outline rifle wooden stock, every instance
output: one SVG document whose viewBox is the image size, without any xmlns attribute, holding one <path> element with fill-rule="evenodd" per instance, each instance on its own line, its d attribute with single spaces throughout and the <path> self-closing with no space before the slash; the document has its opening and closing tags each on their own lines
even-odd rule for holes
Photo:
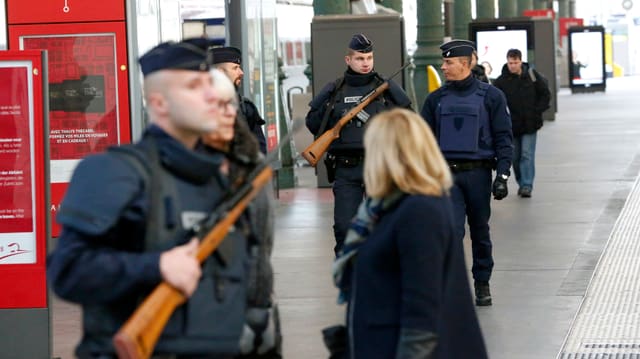
<svg viewBox="0 0 640 359">
<path fill-rule="evenodd" d="M 166 282 L 161 282 L 143 302 L 115 335 L 113 341 L 119 359 L 147 359 L 152 355 L 155 346 L 164 328 L 175 309 L 185 302 L 187 298 L 179 291 Z M 270 166 L 265 166 L 251 182 L 251 188 L 240 199 L 201 240 L 196 254 L 197 260 L 201 263 L 212 254 L 225 237 L 229 230 L 251 201 L 266 184 L 272 176 L 273 172 Z"/>
<path fill-rule="evenodd" d="M 333 128 L 325 132 L 306 148 L 301 154 L 311 165 L 315 167 L 334 140 L 340 137 L 340 133 L 341 129 L 371 102 L 386 90 L 389 86 L 388 81 L 385 81 L 364 98 L 358 105 L 353 108 L 339 120 Z"/>
</svg>

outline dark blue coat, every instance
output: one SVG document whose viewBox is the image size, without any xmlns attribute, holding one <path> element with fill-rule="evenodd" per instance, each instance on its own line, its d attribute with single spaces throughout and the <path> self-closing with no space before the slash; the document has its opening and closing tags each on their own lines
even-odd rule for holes
<svg viewBox="0 0 640 359">
<path fill-rule="evenodd" d="M 406 198 L 394 209 L 384 215 L 364 244 L 359 249 L 352 280 L 352 298 L 349 305 L 348 320 L 352 359 L 394 358 L 401 328 L 415 329 L 434 333 L 439 337 L 434 358 L 461 359 L 473 358 L 478 359 L 487 358 L 484 343 L 471 298 L 461 242 L 454 238 L 453 220 L 449 198 L 413 195 Z"/>
</svg>

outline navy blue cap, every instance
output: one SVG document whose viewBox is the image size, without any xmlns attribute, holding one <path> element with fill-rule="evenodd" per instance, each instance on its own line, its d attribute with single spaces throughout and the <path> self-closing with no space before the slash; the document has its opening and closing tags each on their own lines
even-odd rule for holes
<svg viewBox="0 0 640 359">
<path fill-rule="evenodd" d="M 200 71 L 208 71 L 213 62 L 212 55 L 208 50 L 212 43 L 211 41 L 205 38 L 193 38 L 183 40 L 179 42 L 165 42 L 158 45 L 153 48 L 139 58 L 141 69 L 144 76 L 157 71 L 167 69 L 178 69 Z"/>
<path fill-rule="evenodd" d="M 476 49 L 474 42 L 466 40 L 455 39 L 441 45 L 440 48 L 442 51 L 442 57 L 447 58 L 465 56 L 471 56 Z"/>
<path fill-rule="evenodd" d="M 215 47 L 210 50 L 213 54 L 213 64 L 226 63 L 230 63 L 241 64 L 242 59 L 242 55 L 240 49 L 233 47 Z"/>
<path fill-rule="evenodd" d="M 354 34 L 349 44 L 349 48 L 352 50 L 364 53 L 368 53 L 373 51 L 373 44 L 364 34 L 360 33 L 361 34 Z"/>
</svg>

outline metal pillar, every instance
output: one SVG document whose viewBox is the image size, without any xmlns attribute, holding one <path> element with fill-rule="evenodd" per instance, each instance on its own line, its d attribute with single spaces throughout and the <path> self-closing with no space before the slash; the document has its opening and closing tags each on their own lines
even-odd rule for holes
<svg viewBox="0 0 640 359">
<path fill-rule="evenodd" d="M 499 14 L 499 18 L 507 18 L 514 17 L 518 16 L 517 11 L 517 4 L 515 1 L 511 0 L 499 0 L 499 6 L 498 10 Z"/>
<path fill-rule="evenodd" d="M 469 33 L 468 29 L 468 25 L 472 18 L 471 5 L 471 0 L 454 0 L 454 37 L 460 39 L 468 39 Z"/>
<path fill-rule="evenodd" d="M 557 0 L 558 2 L 558 17 L 569 17 L 570 9 L 570 7 L 569 0 Z"/>
<path fill-rule="evenodd" d="M 569 0 L 569 17 L 575 18 L 576 16 L 575 6 L 576 0 Z"/>
<path fill-rule="evenodd" d="M 444 0 L 444 24 L 445 34 L 444 32 L 445 37 L 454 37 L 454 26 L 455 22 L 454 19 L 453 0 Z"/>
<path fill-rule="evenodd" d="M 525 10 L 529 10 L 533 9 L 533 0 L 518 0 L 517 16 L 522 16 L 522 15 Z"/>
<path fill-rule="evenodd" d="M 295 187 L 295 176 L 292 151 L 290 141 L 280 149 L 280 154 L 281 168 L 278 169 L 277 174 L 278 178 L 277 185 L 278 189 L 282 188 L 286 189 Z M 288 103 L 289 99 L 287 99 L 287 106 L 285 106 L 283 96 L 287 96 L 282 91 L 279 97 L 278 95 L 278 104 L 282 110 L 278 119 L 278 123 L 280 134 L 280 139 L 284 138 L 289 133 L 289 116 L 285 115 L 285 111 L 289 111 Z M 278 77 L 281 85 L 286 77 L 286 75 L 282 68 L 283 64 L 282 58 L 278 56 Z"/>
<path fill-rule="evenodd" d="M 439 69 L 441 61 L 441 52 L 439 48 L 443 41 L 444 33 L 442 3 L 441 1 L 427 0 L 418 0 L 416 5 L 417 13 L 417 49 L 414 55 L 414 62 L 416 66 L 414 77 L 414 83 L 416 94 L 417 108 L 421 108 L 423 102 L 426 97 L 428 88 L 427 77 L 427 66 L 432 65 Z"/>
<path fill-rule="evenodd" d="M 495 18 L 495 4 L 494 0 L 476 0 L 476 19 L 491 19 Z"/>
<path fill-rule="evenodd" d="M 403 13 L 403 1 L 401 0 L 383 0 L 379 2 L 381 3 L 380 4 L 388 8 L 390 8 L 396 11 L 401 14 Z"/>
<path fill-rule="evenodd" d="M 314 15 L 325 15 L 346 14 L 350 13 L 350 0 L 313 0 Z"/>
<path fill-rule="evenodd" d="M 551 6 L 549 5 L 550 1 L 548 0 L 534 0 L 534 5 L 535 9 L 547 9 L 552 8 L 552 0 L 551 2 Z"/>
</svg>

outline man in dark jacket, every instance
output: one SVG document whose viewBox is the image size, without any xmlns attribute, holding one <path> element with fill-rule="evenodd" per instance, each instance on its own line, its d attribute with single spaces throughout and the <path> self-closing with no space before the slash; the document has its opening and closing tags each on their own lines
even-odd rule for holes
<svg viewBox="0 0 640 359">
<path fill-rule="evenodd" d="M 211 50 L 213 57 L 213 63 L 215 67 L 225 73 L 233 83 L 238 91 L 241 85 L 244 73 L 241 66 L 242 57 L 240 50 L 234 47 L 216 47 Z M 265 155 L 267 151 L 266 139 L 262 127 L 266 123 L 260 115 L 257 108 L 253 102 L 247 98 L 243 96 L 238 92 L 239 108 L 238 117 L 246 122 L 258 141 L 260 150 Z"/>
<path fill-rule="evenodd" d="M 329 182 L 333 182 L 334 206 L 334 232 L 336 243 L 334 250 L 337 255 L 341 249 L 349 224 L 365 194 L 363 175 L 364 155 L 363 134 L 367 119 L 382 111 L 395 107 L 410 108 L 411 102 L 403 90 L 394 82 L 390 80 L 388 89 L 369 104 L 343 128 L 338 139 L 331 144 L 328 151 L 329 163 L 327 167 L 335 176 L 329 175 Z M 345 59 L 348 68 L 344 73 L 344 77 L 329 83 L 314 97 L 310 104 L 310 109 L 306 117 L 306 125 L 312 134 L 319 136 L 334 126 L 342 116 L 358 104 L 359 99 L 383 83 L 384 79 L 374 70 L 373 43 L 363 34 L 356 34 L 351 38 Z"/>
<path fill-rule="evenodd" d="M 465 40 L 453 40 L 441 46 L 443 61 L 441 68 L 447 81 L 444 85 L 428 96 L 420 113 L 430 126 L 436 136 L 441 150 L 454 176 L 454 185 L 451 190 L 457 239 L 462 241 L 465 233 L 465 219 L 467 219 L 472 243 L 473 261 L 472 271 L 476 297 L 476 305 L 483 306 L 492 305 L 489 283 L 494 263 L 489 228 L 491 193 L 496 201 L 505 198 L 508 194 L 507 182 L 513 151 L 512 143 L 511 122 L 504 95 L 494 87 L 475 78 L 470 71 L 473 63 L 472 55 L 476 45 L 472 42 Z M 492 185 L 492 171 L 495 167 L 496 176 Z"/>
<path fill-rule="evenodd" d="M 513 165 L 515 177 L 519 186 L 518 195 L 524 198 L 531 198 L 535 173 L 535 155 L 537 132 L 543 125 L 542 113 L 549 108 L 550 94 L 546 79 L 526 62 L 522 62 L 522 52 L 517 49 L 510 49 L 507 53 L 507 63 L 503 66 L 501 75 L 495 80 L 494 85 L 503 91 L 506 97 L 511 114 L 512 128 L 514 139 L 514 148 Z"/>
</svg>

